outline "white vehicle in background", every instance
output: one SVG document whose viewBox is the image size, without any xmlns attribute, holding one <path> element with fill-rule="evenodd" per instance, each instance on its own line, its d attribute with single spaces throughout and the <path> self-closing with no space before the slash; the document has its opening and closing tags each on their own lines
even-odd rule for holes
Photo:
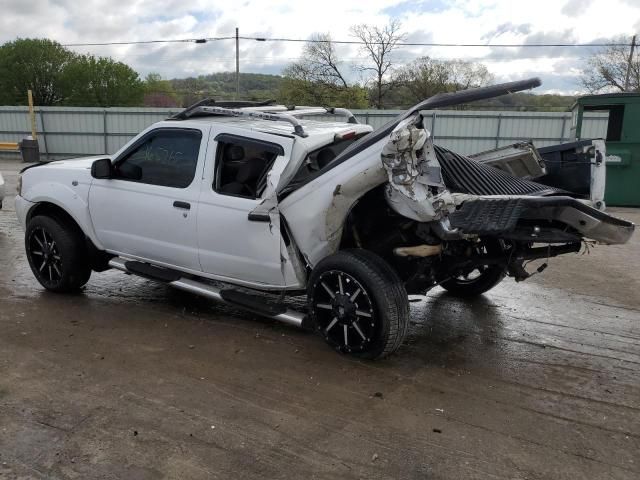
<svg viewBox="0 0 640 480">
<path fill-rule="evenodd" d="M 201 102 L 168 119 L 150 126 L 113 156 L 54 162 L 24 169 L 16 202 L 17 215 L 25 230 L 25 245 L 30 266 L 38 281 L 50 291 L 65 292 L 80 289 L 94 271 L 116 268 L 292 324 L 316 329 L 337 351 L 375 359 L 394 352 L 403 341 L 409 319 L 408 294 L 423 294 L 438 284 L 457 295 L 482 295 L 508 275 L 522 281 L 531 275 L 525 268 L 527 261 L 578 252 L 586 238 L 605 244 L 625 243 L 633 233 L 634 225 L 603 213 L 601 187 L 604 183 L 603 145 L 580 145 L 578 168 L 586 168 L 586 182 L 577 193 L 556 187 L 553 182 L 564 177 L 559 163 L 536 179 L 520 178 L 503 170 L 512 167 L 506 154 L 523 161 L 520 152 L 495 152 L 482 161 L 497 161 L 502 170 L 434 145 L 420 112 L 531 88 L 541 83 L 534 79 L 431 97 L 377 130 L 358 123 L 348 110 L 313 107 L 288 107 L 246 102 Z M 307 311 L 297 311 L 281 301 L 283 296 L 307 295 Z M 309 117 L 331 114 L 347 116 L 347 122 L 312 121 Z"/>
</svg>

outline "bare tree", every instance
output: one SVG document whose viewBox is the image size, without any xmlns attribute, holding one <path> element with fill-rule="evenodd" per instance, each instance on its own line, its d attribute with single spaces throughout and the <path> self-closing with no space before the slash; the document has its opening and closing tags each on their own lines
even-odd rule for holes
<svg viewBox="0 0 640 480">
<path fill-rule="evenodd" d="M 587 65 L 582 74 L 581 83 L 588 91 L 594 93 L 612 91 L 625 91 L 625 80 L 627 71 L 627 67 L 629 63 L 630 47 L 628 38 L 620 37 L 615 40 L 621 45 L 611 46 L 594 55 L 588 60 Z M 635 92 L 640 92 L 640 53 L 637 45 L 631 60 L 628 91 Z"/>
<path fill-rule="evenodd" d="M 284 75 L 295 79 L 315 83 L 320 83 L 329 86 L 348 88 L 348 84 L 344 76 L 341 71 L 341 63 L 337 56 L 334 45 L 331 40 L 330 34 L 325 33 L 321 34 L 314 34 L 304 46 L 302 54 L 302 61 L 290 64 L 284 71 Z"/>
<path fill-rule="evenodd" d="M 375 94 L 375 99 L 374 103 L 377 108 L 383 108 L 383 98 L 393 84 L 393 52 L 398 48 L 398 44 L 402 42 L 407 36 L 401 32 L 401 24 L 397 20 L 393 20 L 387 25 L 383 27 L 379 27 L 365 24 L 356 25 L 351 28 L 351 33 L 363 43 L 362 50 L 369 59 L 371 63 L 357 67 L 362 71 L 369 71 L 373 73 L 373 78 Z"/>
<path fill-rule="evenodd" d="M 339 105 L 351 108 L 364 108 L 368 106 L 366 90 L 356 83 L 349 83 L 344 75 L 341 62 L 329 34 L 313 34 L 303 48 L 302 60 L 288 65 L 283 71 L 284 78 L 279 96 L 284 101 L 295 104 L 331 105 Z"/>
</svg>

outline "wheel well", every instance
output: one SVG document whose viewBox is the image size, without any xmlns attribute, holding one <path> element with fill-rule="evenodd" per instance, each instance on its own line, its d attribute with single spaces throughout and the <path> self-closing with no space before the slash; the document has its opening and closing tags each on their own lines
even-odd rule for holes
<svg viewBox="0 0 640 480">
<path fill-rule="evenodd" d="M 62 208 L 52 203 L 46 202 L 40 202 L 30 209 L 27 216 L 26 223 L 28 224 L 33 217 L 42 215 L 56 218 L 63 221 L 74 228 L 79 234 L 85 235 L 81 228 L 71 215 Z"/>
<path fill-rule="evenodd" d="M 393 249 L 400 246 L 416 245 L 424 242 L 415 236 L 416 222 L 398 214 L 389 207 L 385 197 L 385 184 L 374 188 L 361 197 L 352 208 L 345 221 L 340 247 L 340 250 L 351 248 L 361 248 L 371 251 L 385 260 L 396 272 L 400 278 L 405 279 L 412 274 L 413 267 L 395 255 Z"/>
<path fill-rule="evenodd" d="M 63 222 L 73 228 L 76 234 L 85 240 L 87 254 L 92 268 L 96 271 L 102 271 L 108 268 L 108 261 L 112 256 L 103 251 L 98 249 L 75 220 L 69 213 L 59 206 L 49 202 L 40 202 L 30 209 L 27 215 L 26 221 L 27 225 L 31 219 L 36 216 L 47 216 L 55 218 Z"/>
</svg>

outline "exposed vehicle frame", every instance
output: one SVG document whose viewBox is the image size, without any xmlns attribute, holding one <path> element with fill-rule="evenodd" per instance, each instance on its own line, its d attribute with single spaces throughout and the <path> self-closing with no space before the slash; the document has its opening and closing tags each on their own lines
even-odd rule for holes
<svg viewBox="0 0 640 480">
<path fill-rule="evenodd" d="M 604 145 L 594 143 L 582 153 L 591 174 L 585 192 L 575 193 L 554 186 L 555 176 L 524 179 L 434 145 L 420 112 L 532 88 L 541 83 L 534 79 L 430 97 L 376 131 L 358 123 L 348 110 L 313 107 L 288 107 L 246 102 L 201 102 L 143 132 L 112 157 L 53 163 L 45 167 L 23 171 L 23 187 L 16 199 L 16 211 L 26 231 L 25 243 L 31 268 L 42 285 L 57 292 L 81 288 L 93 272 L 113 268 L 155 280 L 291 324 L 315 329 L 338 351 L 368 358 L 380 358 L 396 350 L 405 336 L 409 318 L 408 294 L 423 294 L 439 284 L 456 295 L 470 296 L 485 293 L 508 275 L 519 281 L 529 277 L 526 262 L 579 251 L 587 238 L 602 243 L 626 243 L 634 229 L 633 224 L 604 214 L 602 201 Z M 166 163 L 171 168 L 192 162 L 191 177 L 165 178 L 159 187 L 145 177 L 156 137 L 183 142 L 177 157 Z M 269 293 L 308 296 L 308 311 L 299 311 Z M 348 123 L 322 123 L 304 119 L 329 113 L 348 117 Z M 164 202 L 172 202 L 173 210 L 166 215 L 158 211 Z M 244 151 L 253 152 L 254 158 L 244 158 Z"/>
</svg>

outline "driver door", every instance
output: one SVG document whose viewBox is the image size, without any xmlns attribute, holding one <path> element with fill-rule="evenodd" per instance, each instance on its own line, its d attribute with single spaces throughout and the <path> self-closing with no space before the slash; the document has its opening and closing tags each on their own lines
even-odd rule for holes
<svg viewBox="0 0 640 480">
<path fill-rule="evenodd" d="M 107 251 L 122 255 L 182 269 L 200 271 L 196 231 L 196 219 L 202 172 L 210 127 L 199 128 L 156 128 L 145 133 L 117 156 L 113 163 L 114 175 L 109 179 L 94 179 L 89 192 L 89 209 L 97 237 Z"/>
</svg>

